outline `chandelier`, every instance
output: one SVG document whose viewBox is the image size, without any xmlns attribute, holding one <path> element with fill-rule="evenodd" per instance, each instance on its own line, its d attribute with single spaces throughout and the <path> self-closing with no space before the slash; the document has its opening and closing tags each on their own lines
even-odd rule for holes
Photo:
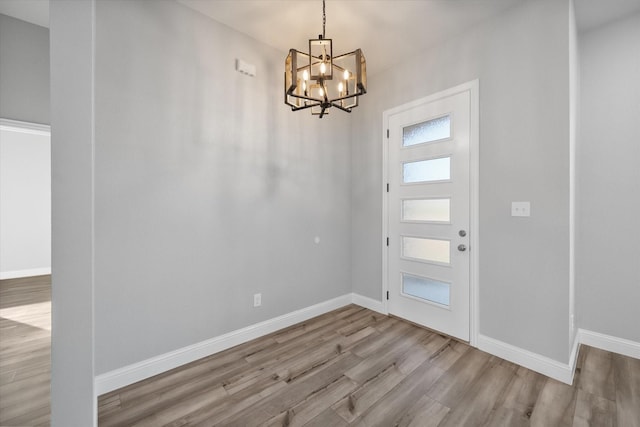
<svg viewBox="0 0 640 427">
<path fill-rule="evenodd" d="M 345 54 L 334 57 L 332 53 L 332 40 L 325 38 L 326 15 L 325 0 L 323 0 L 323 17 L 322 34 L 316 39 L 309 39 L 309 53 L 301 52 L 291 48 L 285 62 L 285 104 L 290 106 L 292 111 L 296 111 L 310 108 L 313 115 L 318 115 L 320 119 L 327 113 L 329 108 L 334 107 L 349 113 L 358 105 L 358 97 L 366 93 L 366 61 L 361 49 Z"/>
</svg>

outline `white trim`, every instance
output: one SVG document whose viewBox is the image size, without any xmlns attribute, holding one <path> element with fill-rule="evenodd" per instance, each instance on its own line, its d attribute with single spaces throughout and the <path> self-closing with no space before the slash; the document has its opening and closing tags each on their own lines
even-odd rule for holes
<svg viewBox="0 0 640 427">
<path fill-rule="evenodd" d="M 640 343 L 625 339 L 587 330 L 579 329 L 578 334 L 580 343 L 586 345 L 594 347 L 611 352 L 638 359 L 640 359 Z"/>
<path fill-rule="evenodd" d="M 45 268 L 40 268 L 20 270 L 0 272 L 0 280 L 19 278 L 37 276 L 43 275 L 47 275 L 51 274 L 51 267 L 47 267 Z"/>
<path fill-rule="evenodd" d="M 388 313 L 388 305 L 385 293 L 389 290 L 388 275 L 388 249 L 386 242 L 388 235 L 388 195 L 386 187 L 389 181 L 388 160 L 388 141 L 387 134 L 389 117 L 395 114 L 466 91 L 470 93 L 470 128 L 469 155 L 470 169 L 469 174 L 470 184 L 469 191 L 470 215 L 469 254 L 470 258 L 469 323 L 469 342 L 471 346 L 478 347 L 479 327 L 479 255 L 480 251 L 479 226 L 479 132 L 479 80 L 476 79 L 465 83 L 387 110 L 383 111 L 382 132 L 383 149 L 382 154 L 382 230 L 382 298 L 383 313 Z"/>
<path fill-rule="evenodd" d="M 479 118 L 479 80 L 477 79 L 468 83 L 470 98 L 470 140 L 469 153 L 470 169 L 469 173 L 470 185 L 469 189 L 470 205 L 470 228 L 471 232 L 469 236 L 470 271 L 470 287 L 469 291 L 470 303 L 470 338 L 469 342 L 471 346 L 477 347 L 478 343 L 479 329 L 479 312 L 480 308 L 479 297 L 479 264 L 480 242 L 479 207 L 479 198 L 480 178 L 479 169 L 480 165 L 479 154 L 480 135 Z"/>
<path fill-rule="evenodd" d="M 494 339 L 483 335 L 479 333 L 478 340 L 478 348 L 483 351 L 517 364 L 567 384 L 571 385 L 573 381 L 573 367 L 570 365 L 575 365 L 575 362 L 571 364 L 564 364 L 544 356 L 529 351 Z"/>
<path fill-rule="evenodd" d="M 381 301 L 376 300 L 371 298 L 354 293 L 351 293 L 351 301 L 352 303 L 360 306 L 380 313 L 386 315 L 389 313 L 386 310 L 385 304 Z"/>
<path fill-rule="evenodd" d="M 573 381 L 578 356 L 580 348 L 580 338 L 577 332 L 574 336 L 569 357 L 569 366 L 571 374 L 571 380 Z"/>
<path fill-rule="evenodd" d="M 50 136 L 50 125 L 27 122 L 8 119 L 0 118 L 0 130 L 3 130 L 30 134 Z"/>
<path fill-rule="evenodd" d="M 388 227 L 388 198 L 389 172 L 388 167 L 389 131 L 389 121 L 390 111 L 384 111 L 382 125 L 382 182 L 381 186 L 382 190 L 382 242 L 381 246 L 382 254 L 382 277 L 381 298 L 384 312 L 388 314 L 388 300 L 386 296 L 389 292 L 388 273 L 388 240 L 389 236 Z"/>
<path fill-rule="evenodd" d="M 579 128 L 580 83 L 579 46 L 575 15 L 575 1 L 569 0 L 569 104 L 569 308 L 569 338 L 576 340 L 577 333 L 575 321 L 575 285 L 576 269 L 575 265 L 576 245 L 576 199 L 577 195 L 576 186 L 576 150 Z"/>
<path fill-rule="evenodd" d="M 197 343 L 157 356 L 102 374 L 96 376 L 94 380 L 94 388 L 97 396 L 109 392 L 191 362 L 290 326 L 347 305 L 351 304 L 353 297 L 351 293 L 271 319 Z M 365 297 L 361 297 L 360 301 L 364 301 Z"/>
<path fill-rule="evenodd" d="M 232 347 L 326 313 L 352 303 L 386 315 L 384 300 L 380 301 L 354 293 L 351 293 L 271 319 L 192 345 L 96 376 L 94 385 L 97 396 L 106 393 Z M 549 358 L 480 334 L 477 338 L 477 347 L 481 350 L 567 384 L 572 384 L 580 343 L 636 358 L 640 358 L 640 343 L 580 329 L 574 340 L 568 365 Z"/>
<path fill-rule="evenodd" d="M 96 14 L 97 0 L 91 0 L 91 86 L 90 90 L 91 104 L 91 122 L 90 126 L 91 138 L 91 243 L 91 268 L 90 272 L 91 280 L 90 284 L 91 288 L 91 315 L 92 331 L 91 335 L 92 347 L 92 352 L 91 369 L 94 378 L 93 385 L 93 405 L 92 409 L 93 417 L 93 427 L 98 427 L 98 392 L 95 380 L 96 376 L 95 361 L 96 357 L 95 308 L 96 303 L 95 292 L 96 284 L 95 275 L 96 268 L 95 266 L 96 218 L 95 195 L 96 181 L 95 177 L 96 163 L 96 130 L 96 53 Z"/>
</svg>

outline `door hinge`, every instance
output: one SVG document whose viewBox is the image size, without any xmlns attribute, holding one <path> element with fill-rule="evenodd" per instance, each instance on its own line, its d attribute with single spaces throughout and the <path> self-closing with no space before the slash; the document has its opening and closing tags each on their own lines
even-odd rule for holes
<svg viewBox="0 0 640 427">
<path fill-rule="evenodd" d="M 387 291 L 386 294 L 386 299 L 389 300 L 389 291 Z"/>
<path fill-rule="evenodd" d="M 386 245 L 389 246 L 389 239 L 387 236 L 386 241 Z"/>
<path fill-rule="evenodd" d="M 389 129 L 386 130 L 387 139 L 388 139 L 390 134 Z"/>
<path fill-rule="evenodd" d="M 389 183 L 386 184 L 386 190 L 388 194 L 389 191 Z"/>
</svg>

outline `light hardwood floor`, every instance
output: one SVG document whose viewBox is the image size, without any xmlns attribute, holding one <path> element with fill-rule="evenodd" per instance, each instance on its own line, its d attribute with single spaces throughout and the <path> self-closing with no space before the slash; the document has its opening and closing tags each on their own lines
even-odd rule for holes
<svg viewBox="0 0 640 427">
<path fill-rule="evenodd" d="M 585 346 L 581 348 L 574 386 L 569 386 L 414 325 L 355 306 L 349 306 L 100 397 L 99 402 L 99 426 L 182 426 L 186 425 L 275 426 L 371 426 L 605 426 L 640 427 L 640 361 Z"/>
<path fill-rule="evenodd" d="M 50 368 L 51 304 L 51 280 L 49 275 L 0 281 L 0 426 L 48 426 L 50 409 Z"/>
<path fill-rule="evenodd" d="M 581 347 L 574 385 L 569 386 L 414 325 L 355 306 L 349 306 L 99 397 L 99 426 L 108 426 L 263 425 L 356 426 L 603 426 L 640 427 L 640 361 L 585 346 Z M 49 329 L 50 310 L 48 277 L 2 281 L 0 287 L 0 339 L 0 425 L 47 425 L 49 418 Z"/>
</svg>

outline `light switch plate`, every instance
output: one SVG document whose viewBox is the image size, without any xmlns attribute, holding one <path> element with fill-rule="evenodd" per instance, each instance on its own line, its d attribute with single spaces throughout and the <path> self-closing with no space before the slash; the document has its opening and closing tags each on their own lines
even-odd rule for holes
<svg viewBox="0 0 640 427">
<path fill-rule="evenodd" d="M 511 212 L 511 216 L 516 217 L 529 217 L 530 215 L 530 202 L 526 201 L 527 202 L 512 202 Z"/>
</svg>

